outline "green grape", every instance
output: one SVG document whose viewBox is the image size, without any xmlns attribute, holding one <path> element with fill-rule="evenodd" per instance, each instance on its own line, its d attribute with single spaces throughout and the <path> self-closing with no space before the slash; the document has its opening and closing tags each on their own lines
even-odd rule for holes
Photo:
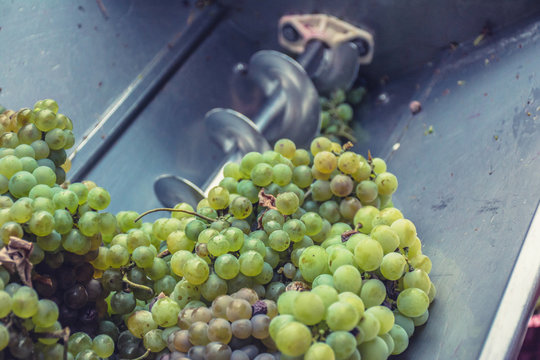
<svg viewBox="0 0 540 360">
<path fill-rule="evenodd" d="M 19 144 L 19 140 L 17 134 L 13 132 L 4 132 L 0 138 L 0 145 L 5 148 L 9 148 L 13 149 L 17 147 Z"/>
<path fill-rule="evenodd" d="M 279 351 L 288 356 L 299 356 L 305 354 L 311 345 L 312 339 L 311 332 L 307 326 L 295 321 L 291 321 L 281 326 L 274 340 Z"/>
<path fill-rule="evenodd" d="M 320 246 L 310 246 L 305 249 L 300 257 L 299 267 L 303 277 L 306 281 L 311 282 L 320 274 L 329 272 L 328 266 L 327 255 L 326 251 Z"/>
<path fill-rule="evenodd" d="M 379 329 L 378 334 L 379 336 L 388 332 L 394 325 L 394 315 L 392 311 L 388 308 L 384 306 L 378 305 L 367 308 L 366 312 L 374 316 L 378 320 L 379 324 Z"/>
<path fill-rule="evenodd" d="M 380 267 L 380 271 L 385 278 L 389 280 L 395 281 L 401 278 L 406 269 L 407 264 L 406 260 L 402 254 L 394 252 L 384 255 Z"/>
<path fill-rule="evenodd" d="M 79 200 L 76 194 L 69 190 L 60 190 L 53 195 L 53 201 L 57 209 L 67 209 L 71 214 L 75 214 L 77 210 L 79 204 Z"/>
<path fill-rule="evenodd" d="M 306 235 L 311 236 L 315 235 L 321 231 L 323 226 L 323 222 L 322 219 L 319 214 L 312 212 L 307 212 L 299 219 L 305 224 L 306 228 Z"/>
<path fill-rule="evenodd" d="M 395 231 L 391 229 L 389 225 L 376 225 L 372 230 L 370 234 L 371 238 L 379 242 L 383 249 L 384 255 L 394 251 L 399 247 L 400 241 L 399 237 Z"/>
<path fill-rule="evenodd" d="M 273 167 L 268 164 L 262 162 L 255 165 L 252 169 L 250 173 L 250 177 L 255 185 L 263 187 L 268 185 L 272 182 L 273 174 Z"/>
<path fill-rule="evenodd" d="M 154 261 L 155 254 L 154 253 L 151 249 L 152 248 L 148 247 L 140 246 L 135 249 L 132 254 L 132 259 L 139 268 L 147 269 L 147 268 L 151 267 Z"/>
<path fill-rule="evenodd" d="M 418 254 L 410 260 L 410 264 L 416 269 L 420 269 L 424 271 L 428 274 L 430 273 L 432 266 L 431 260 L 427 256 L 422 254 Z"/>
<path fill-rule="evenodd" d="M 214 273 L 211 273 L 205 283 L 201 285 L 200 289 L 202 297 L 208 301 L 212 301 L 218 296 L 226 294 L 228 289 L 227 282 Z"/>
<path fill-rule="evenodd" d="M 431 282 L 427 273 L 421 269 L 416 269 L 406 273 L 403 279 L 403 286 L 406 290 L 406 288 L 418 288 L 424 291 L 428 296 L 431 286 Z"/>
<path fill-rule="evenodd" d="M 247 276 L 256 276 L 260 274 L 263 268 L 264 264 L 264 260 L 260 253 L 255 251 L 251 250 L 243 253 L 239 256 L 238 260 L 240 268 L 241 273 Z"/>
<path fill-rule="evenodd" d="M 334 154 L 329 151 L 319 151 L 314 157 L 314 168 L 318 171 L 324 174 L 329 174 L 333 172 L 337 167 L 337 158 Z"/>
<path fill-rule="evenodd" d="M 296 319 L 304 324 L 309 325 L 313 325 L 317 324 L 323 320 L 325 313 L 325 306 L 321 298 L 317 294 L 310 292 L 300 292 L 295 298 L 292 305 L 293 309 L 293 313 Z"/>
<path fill-rule="evenodd" d="M 353 115 L 353 110 L 352 108 L 349 104 L 345 103 L 341 103 L 343 104 L 339 104 L 336 108 L 336 113 L 338 117 L 339 118 L 344 121 L 348 122 L 352 119 Z"/>
<path fill-rule="evenodd" d="M 21 144 L 14 148 L 14 155 L 20 158 L 26 157 L 35 158 L 35 152 L 33 148 L 30 145 L 26 144 Z"/>
<path fill-rule="evenodd" d="M 386 360 L 389 354 L 388 348 L 386 342 L 381 338 L 377 336 L 373 339 L 362 343 L 358 346 L 362 359 Z"/>
<path fill-rule="evenodd" d="M 55 211 L 55 206 L 52 200 L 48 198 L 42 197 L 38 197 L 33 200 L 32 205 L 34 211 L 45 211 L 51 214 L 52 215 L 54 215 Z"/>
<path fill-rule="evenodd" d="M 328 344 L 320 342 L 315 342 L 317 343 L 313 343 L 305 354 L 304 357 L 305 360 L 334 360 L 335 356 L 334 352 Z"/>
<path fill-rule="evenodd" d="M 35 290 L 27 286 L 22 286 L 12 295 L 12 310 L 15 315 L 19 317 L 24 319 L 29 318 L 33 316 L 38 312 L 39 308 L 39 301 L 38 296 Z"/>
<path fill-rule="evenodd" d="M 330 200 L 329 200 L 322 203 L 319 208 L 319 213 L 323 218 L 327 220 L 331 223 L 334 223 L 339 221 L 341 217 L 341 215 L 339 212 L 339 206 L 336 201 Z"/>
<path fill-rule="evenodd" d="M 338 300 L 332 304 L 327 308 L 325 316 L 326 322 L 331 330 L 335 331 L 340 330 L 349 331 L 353 329 L 357 324 L 360 319 L 358 312 L 354 306 L 347 302 Z"/>
<path fill-rule="evenodd" d="M 64 132 L 65 143 L 63 149 L 67 150 L 68 149 L 72 148 L 75 143 L 75 136 L 71 130 L 66 130 L 62 131 Z"/>
<path fill-rule="evenodd" d="M 240 219 L 244 219 L 248 217 L 252 212 L 252 205 L 251 201 L 247 198 L 243 196 L 237 196 L 231 203 L 229 207 L 230 211 L 235 218 Z"/>
<path fill-rule="evenodd" d="M 195 247 L 195 242 L 189 239 L 184 231 L 177 230 L 169 234 L 166 241 L 167 243 L 167 247 L 170 252 L 174 254 L 176 252 L 180 250 L 187 250 L 191 252 Z"/>
<path fill-rule="evenodd" d="M 162 329 L 154 329 L 149 331 L 144 335 L 143 339 L 143 343 L 144 347 L 152 352 L 156 353 L 161 351 L 167 346 L 166 342 L 162 339 Z"/>
<path fill-rule="evenodd" d="M 245 237 L 244 243 L 241 249 L 240 250 L 240 254 L 244 253 L 244 252 L 252 250 L 258 252 L 263 258 L 266 254 L 266 248 L 264 242 L 256 238 L 249 237 Z"/>
<path fill-rule="evenodd" d="M 276 339 L 277 335 L 282 327 L 287 324 L 294 321 L 294 317 L 292 315 L 288 314 L 278 314 L 280 315 L 274 317 L 271 321 L 269 325 L 269 330 L 270 336 L 274 339 Z"/>
<path fill-rule="evenodd" d="M 32 316 L 33 323 L 37 326 L 44 327 L 48 327 L 54 325 L 58 318 L 59 312 L 57 305 L 53 301 L 46 299 L 41 299 L 38 303 L 38 309 L 35 315 Z"/>
<path fill-rule="evenodd" d="M 151 242 L 150 236 L 142 230 L 138 229 L 133 229 L 128 232 L 126 242 L 126 247 L 128 252 L 131 253 L 139 246 L 150 246 Z"/>
<path fill-rule="evenodd" d="M 377 174 L 381 174 L 387 171 L 387 166 L 384 160 L 380 158 L 373 158 L 372 161 L 373 171 Z"/>
<path fill-rule="evenodd" d="M 190 283 L 194 285 L 199 285 L 203 283 L 208 279 L 209 273 L 209 268 L 207 263 L 202 259 L 196 256 L 194 256 L 186 262 L 183 268 L 184 278 Z"/>
<path fill-rule="evenodd" d="M 408 337 L 410 338 L 413 334 L 415 329 L 415 325 L 413 320 L 411 318 L 407 317 L 402 314 L 396 309 L 394 312 L 395 324 L 394 326 L 398 325 L 402 327 L 405 331 Z"/>
<path fill-rule="evenodd" d="M 120 245 L 112 245 L 107 253 L 107 262 L 111 268 L 119 268 L 128 264 L 129 260 L 129 254 L 128 250 L 124 247 Z M 74 232 L 72 231 L 70 234 Z"/>
<path fill-rule="evenodd" d="M 241 230 L 237 228 L 232 227 L 223 231 L 223 234 L 226 238 L 229 243 L 229 251 L 233 252 L 235 251 L 239 251 L 243 245 L 244 243 L 244 234 Z"/>
<path fill-rule="evenodd" d="M 225 188 L 220 186 L 216 186 L 209 191 L 208 196 L 208 201 L 211 207 L 216 210 L 225 209 L 229 204 L 229 191 Z"/>
<path fill-rule="evenodd" d="M 54 171 L 48 167 L 44 166 L 38 166 L 32 173 L 38 184 L 42 184 L 47 185 L 51 187 L 56 183 L 56 176 Z"/>
<path fill-rule="evenodd" d="M 351 196 L 341 199 L 339 206 L 339 212 L 342 217 L 351 222 L 353 218 L 356 213 L 362 206 L 361 202 L 356 198 Z"/>
<path fill-rule="evenodd" d="M 230 250 L 230 244 L 225 235 L 219 234 L 213 237 L 209 240 L 207 245 L 208 247 L 208 251 L 212 256 L 217 257 L 224 254 L 228 253 Z"/>
<path fill-rule="evenodd" d="M 20 159 L 22 166 L 22 170 L 25 171 L 32 173 L 35 169 L 39 166 L 37 162 L 34 158 L 28 157 L 23 157 Z"/>
<path fill-rule="evenodd" d="M 313 178 L 310 167 L 306 165 L 301 165 L 293 169 L 292 178 L 293 183 L 300 187 L 301 188 L 306 188 L 312 184 Z"/>
<path fill-rule="evenodd" d="M 391 354 L 394 355 L 398 355 L 402 353 L 407 349 L 409 342 L 409 337 L 406 331 L 399 325 L 396 323 L 388 333 L 392 338 L 394 342 L 394 348 Z"/>
<path fill-rule="evenodd" d="M 30 144 L 34 150 L 35 154 L 35 158 L 36 160 L 45 159 L 50 155 L 50 149 L 46 142 L 43 140 L 36 140 Z"/>
<path fill-rule="evenodd" d="M 64 131 L 62 129 L 56 128 L 46 133 L 45 139 L 44 139 L 47 144 L 51 150 L 58 150 L 63 149 L 66 143 L 66 135 Z"/>
<path fill-rule="evenodd" d="M 362 270 L 367 271 L 373 271 L 379 268 L 381 264 L 383 257 L 383 251 L 382 247 L 380 243 L 370 238 L 368 238 L 358 242 L 354 250 L 354 254 L 356 263 Z"/>
<path fill-rule="evenodd" d="M 27 197 L 23 197 L 14 202 L 12 206 L 9 210 L 10 214 L 10 218 L 14 221 L 18 223 L 24 223 L 28 221 L 32 216 L 33 210 L 32 203 L 32 199 Z"/>
<path fill-rule="evenodd" d="M 85 350 L 91 349 L 92 345 L 92 341 L 89 335 L 83 332 L 76 332 L 71 335 L 68 342 L 67 346 L 70 353 L 75 355 Z"/>
<path fill-rule="evenodd" d="M 32 187 L 34 187 L 37 183 L 36 179 L 31 173 L 24 171 L 20 171 L 16 173 L 9 179 L 8 188 L 12 195 L 18 198 L 23 197 L 27 197 Z"/>
<path fill-rule="evenodd" d="M 364 282 L 360 292 L 360 296 L 364 303 L 367 308 L 368 308 L 382 304 L 386 297 L 386 288 L 384 284 L 380 280 L 376 279 L 369 279 Z"/>
<path fill-rule="evenodd" d="M 396 176 L 391 173 L 387 172 L 379 173 L 375 179 L 375 182 L 378 188 L 378 193 L 382 195 L 391 195 L 396 191 L 398 186 L 398 182 Z"/>
<path fill-rule="evenodd" d="M 274 274 L 272 266 L 268 263 L 264 261 L 263 267 L 261 273 L 254 278 L 257 283 L 265 285 L 271 282 Z"/>
<path fill-rule="evenodd" d="M 53 196 L 53 192 L 51 188 L 51 187 L 48 186 L 43 184 L 39 184 L 35 186 L 34 186 L 29 193 L 29 197 L 32 199 L 35 199 L 39 197 L 43 197 L 52 200 Z"/>
<path fill-rule="evenodd" d="M 107 358 L 111 356 L 114 352 L 114 343 L 113 339 L 109 336 L 104 334 L 102 334 L 95 337 L 92 342 L 92 350 L 101 358 Z"/>
<path fill-rule="evenodd" d="M 323 151 L 330 151 L 332 146 L 332 145 L 331 141 L 327 138 L 323 136 L 320 136 L 311 141 L 310 150 L 312 155 L 315 156 L 320 152 Z"/>
<path fill-rule="evenodd" d="M 223 171 L 223 176 L 225 177 L 229 177 L 233 178 L 237 180 L 241 180 L 242 174 L 240 171 L 240 165 L 231 161 L 224 166 Z"/>
<path fill-rule="evenodd" d="M 412 317 L 413 322 L 415 326 L 419 326 L 424 325 L 427 321 L 429 317 L 429 310 L 426 310 L 423 314 L 417 317 Z"/>
<path fill-rule="evenodd" d="M 397 306 L 399 311 L 404 315 L 412 318 L 420 316 L 425 313 L 428 308 L 429 304 L 429 299 L 425 292 L 419 289 L 415 288 L 409 288 L 404 290 L 398 295 L 397 302 Z"/>
<path fill-rule="evenodd" d="M 330 182 L 325 180 L 316 180 L 316 181 L 312 183 L 311 187 L 313 200 L 320 201 L 325 201 L 330 199 L 334 195 L 333 194 L 330 188 Z"/>
<path fill-rule="evenodd" d="M 311 292 L 319 296 L 319 297 L 323 302 L 326 310 L 328 310 L 329 306 L 338 301 L 339 299 L 337 290 L 333 287 L 325 284 L 321 284 L 316 287 L 312 288 Z M 327 312 L 325 312 L 324 316 L 326 319 Z"/>
<path fill-rule="evenodd" d="M 9 221 L 5 223 L 0 227 L 0 235 L 4 244 L 9 244 L 10 240 L 10 237 L 13 236 L 18 238 L 22 238 L 24 234 L 22 227 L 18 223 L 10 221 Z"/>
<path fill-rule="evenodd" d="M 166 295 L 168 296 L 172 296 L 172 292 L 174 291 L 175 286 L 177 283 L 175 279 L 171 276 L 169 275 L 165 275 L 164 277 L 154 282 L 154 293 L 159 294 L 162 292 Z"/>
<path fill-rule="evenodd" d="M 106 234 L 108 235 L 113 234 L 116 232 L 116 228 L 117 224 L 116 218 L 113 214 L 106 212 L 102 213 L 99 213 L 99 230 L 102 234 Z"/>
<path fill-rule="evenodd" d="M 254 167 L 255 167 L 255 165 L 263 161 L 263 158 L 261 154 L 257 152 L 250 152 L 243 156 L 243 157 L 240 164 L 240 171 L 244 174 L 249 175 Z"/>
<path fill-rule="evenodd" d="M 355 215 L 353 220 L 353 224 L 359 227 L 359 230 L 361 233 L 368 234 L 372 231 L 372 222 L 375 217 L 379 214 L 379 210 L 375 207 L 368 205 L 359 209 Z"/>
<path fill-rule="evenodd" d="M 288 234 L 290 241 L 295 242 L 295 243 L 301 241 L 304 237 L 306 232 L 306 228 L 305 224 L 301 221 L 297 219 L 288 219 L 283 225 L 282 229 Z"/>
<path fill-rule="evenodd" d="M 356 294 L 360 291 L 362 285 L 362 281 L 361 274 L 355 266 L 351 265 L 343 265 L 338 267 L 333 274 L 334 285 L 339 292 L 344 292 L 348 291 L 352 292 Z"/>
<path fill-rule="evenodd" d="M 45 132 L 49 131 L 55 128 L 57 124 L 57 120 L 55 112 L 45 108 L 41 109 L 36 113 L 35 124 L 38 129 Z"/>
<path fill-rule="evenodd" d="M 54 229 L 55 224 L 54 222 L 54 218 L 49 212 L 45 211 L 37 211 L 32 214 L 31 218 L 28 222 L 28 226 L 30 231 L 34 234 L 38 236 L 45 236 L 50 234 Z"/>
<path fill-rule="evenodd" d="M 80 232 L 85 236 L 91 237 L 98 233 L 100 229 L 100 225 L 99 222 L 100 216 L 97 212 L 91 211 L 86 211 L 80 218 L 77 225 Z"/>
<path fill-rule="evenodd" d="M 103 210 L 109 206 L 110 202 L 110 194 L 104 189 L 100 187 L 95 187 L 89 191 L 87 197 L 87 201 L 89 205 L 92 209 Z"/>
<path fill-rule="evenodd" d="M 356 188 L 355 192 L 358 199 L 364 204 L 369 203 L 373 201 L 377 198 L 378 194 L 378 189 L 377 185 L 374 181 L 368 180 L 364 180 L 359 182 Z"/>
<path fill-rule="evenodd" d="M 282 155 L 277 152 L 272 150 L 267 150 L 269 151 L 265 151 L 262 155 L 262 162 L 263 162 L 269 165 L 274 166 L 281 163 L 284 163 L 284 159 L 285 159 Z"/>
<path fill-rule="evenodd" d="M 82 183 L 73 183 L 68 186 L 68 189 L 77 195 L 79 205 L 86 203 L 88 194 L 88 188 Z"/>
<path fill-rule="evenodd" d="M 271 181 L 277 185 L 282 186 L 284 186 L 290 183 L 293 178 L 293 171 L 288 165 L 282 164 L 277 164 L 272 167 L 272 170 Z"/>
<path fill-rule="evenodd" d="M 8 222 L 12 222 L 11 219 L 10 212 L 10 208 L 3 208 L 1 209 L 0 210 L 0 225 L 3 225 Z"/>
<path fill-rule="evenodd" d="M 432 282 L 429 290 L 428 293 L 428 295 L 430 303 L 433 301 L 436 295 L 437 291 L 435 286 Z"/>
<path fill-rule="evenodd" d="M 294 154 L 292 159 L 291 160 L 294 166 L 307 165 L 309 165 L 311 161 L 310 157 L 309 152 L 304 149 L 297 149 Z"/>
<path fill-rule="evenodd" d="M 396 232 L 400 239 L 400 248 L 408 247 L 413 243 L 416 237 L 416 229 L 414 225 L 410 220 L 406 219 L 396 219 L 391 225 L 392 230 Z"/>
<path fill-rule="evenodd" d="M 7 177 L 1 174 L 0 175 L 0 192 L 1 194 L 5 194 L 9 189 L 9 181 Z"/>
<path fill-rule="evenodd" d="M 323 285 L 327 285 L 333 287 L 334 287 L 333 278 L 333 276 L 329 274 L 321 274 L 315 278 L 312 283 L 312 288 L 314 288 Z"/>
<path fill-rule="evenodd" d="M 9 342 L 10 338 L 10 337 L 7 327 L 2 324 L 0 324 L 0 351 L 3 351 L 7 346 Z"/>
<path fill-rule="evenodd" d="M 205 223 L 200 220 L 195 219 L 197 220 L 190 221 L 186 226 L 184 230 L 185 234 L 188 238 L 189 239 L 193 241 L 197 241 L 199 235 L 202 231 L 206 229 L 206 227 Z"/>
<path fill-rule="evenodd" d="M 169 265 L 164 259 L 152 256 L 152 262 L 150 266 L 146 268 L 145 269 L 146 274 L 150 279 L 155 281 L 163 278 L 163 277 L 169 273 Z"/>
<path fill-rule="evenodd" d="M 290 183 L 282 188 L 282 193 L 292 192 L 293 193 L 298 197 L 299 205 L 299 206 L 303 206 L 304 200 L 305 195 L 303 190 L 301 189 L 296 185 L 292 183 Z"/>
<path fill-rule="evenodd" d="M 13 301 L 11 295 L 7 292 L 3 290 L 0 290 L 0 304 L 3 304 L 0 308 L 0 318 L 4 318 L 11 312 Z M 6 284 L 7 284 L 7 281 L 2 281 Z"/>
<path fill-rule="evenodd" d="M 354 181 L 348 176 L 343 174 L 339 174 L 334 176 L 330 182 L 330 189 L 334 195 L 341 197 L 345 197 L 349 195 L 353 191 L 354 185 Z"/>
<path fill-rule="evenodd" d="M 344 331 L 334 331 L 329 334 L 326 340 L 326 344 L 330 346 L 337 359 L 347 359 L 353 354 L 356 349 L 357 343 L 355 338 L 350 332 Z"/>
<path fill-rule="evenodd" d="M 258 197 L 259 191 L 257 187 L 255 186 L 251 180 L 241 180 L 237 186 L 238 190 L 238 194 L 247 198 L 253 203 L 258 203 L 259 199 Z"/>
<path fill-rule="evenodd" d="M 178 276 L 183 276 L 184 274 L 184 266 L 187 262 L 189 259 L 193 258 L 193 254 L 189 251 L 184 250 L 180 250 L 176 252 L 175 252 L 171 258 L 170 263 L 170 265 L 172 272 Z"/>
<path fill-rule="evenodd" d="M 55 225 L 54 230 L 60 234 L 64 235 L 70 232 L 73 226 L 73 219 L 69 211 L 61 209 L 57 209 L 59 210 L 55 210 L 53 216 Z"/>
<path fill-rule="evenodd" d="M 296 147 L 293 141 L 289 140 L 291 139 L 282 138 L 275 143 L 274 147 L 274 151 L 277 152 L 285 157 L 285 158 L 292 159 L 296 151 Z"/>
<path fill-rule="evenodd" d="M 358 169 L 359 167 L 359 163 L 358 156 L 355 152 L 347 151 L 339 155 L 338 162 L 338 169 L 345 174 L 353 175 Z"/>
<path fill-rule="evenodd" d="M 290 243 L 290 239 L 288 233 L 282 230 L 274 230 L 269 236 L 268 245 L 274 250 L 280 252 L 284 251 L 289 248 Z"/>
<path fill-rule="evenodd" d="M 210 320 L 208 328 L 208 337 L 210 341 L 217 341 L 226 344 L 231 340 L 232 336 L 231 324 L 226 320 L 222 318 L 215 318 Z"/>
<path fill-rule="evenodd" d="M 48 333 L 55 332 L 61 330 L 62 328 L 61 324 L 59 322 L 55 322 L 52 326 L 48 327 L 41 327 L 37 326 L 33 329 L 35 333 L 44 333 L 42 332 Z M 51 345 L 55 344 L 58 340 L 57 338 L 38 338 L 39 343 L 45 344 L 47 345 Z"/>
<path fill-rule="evenodd" d="M 91 263 L 94 267 L 95 268 L 99 270 L 107 270 L 109 267 L 108 261 L 107 257 L 108 257 L 109 248 L 105 247 L 101 246 L 103 247 L 99 247 L 98 251 L 98 255 Z"/>
<path fill-rule="evenodd" d="M 18 137 L 20 144 L 25 144 L 29 145 L 35 141 L 40 140 L 41 140 L 42 136 L 42 132 L 32 123 L 28 123 L 20 128 L 18 132 Z"/>
</svg>

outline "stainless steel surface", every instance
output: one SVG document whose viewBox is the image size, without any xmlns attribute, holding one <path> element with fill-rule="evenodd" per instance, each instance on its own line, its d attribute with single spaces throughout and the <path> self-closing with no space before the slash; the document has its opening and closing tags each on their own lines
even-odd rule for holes
<svg viewBox="0 0 540 360">
<path fill-rule="evenodd" d="M 537 207 L 536 211 L 511 274 L 505 291 L 502 297 L 493 322 L 479 357 L 480 360 L 507 359 L 513 359 L 523 341 L 524 333 L 515 333 L 514 329 L 526 328 L 536 302 L 535 297 L 516 296 L 516 294 L 538 294 L 540 281 L 540 272 L 534 270 L 540 268 L 540 222 L 540 207 Z"/>
</svg>

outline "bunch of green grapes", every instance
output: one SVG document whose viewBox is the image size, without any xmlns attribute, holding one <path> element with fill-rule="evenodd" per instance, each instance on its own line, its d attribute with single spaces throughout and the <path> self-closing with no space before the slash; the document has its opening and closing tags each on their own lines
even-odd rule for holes
<svg viewBox="0 0 540 360">
<path fill-rule="evenodd" d="M 350 126 L 354 115 L 353 107 L 359 104 L 362 100 L 366 92 L 365 87 L 359 87 L 346 92 L 343 90 L 337 90 L 332 93 L 329 98 L 323 97 L 320 98 L 321 112 L 321 134 L 336 142 L 340 142 L 355 141 L 352 130 Z"/>
<path fill-rule="evenodd" d="M 12 245 L 13 237 L 32 246 L 27 258 L 28 270 L 20 268 L 10 274 L 4 267 L 0 267 L 5 310 L 0 316 L 2 335 L 9 334 L 9 342 L 0 341 L 0 349 L 13 358 L 25 359 L 39 353 L 44 354 L 45 359 L 57 359 L 64 347 L 58 341 L 68 326 L 71 331 L 84 331 L 93 336 L 97 334 L 100 319 L 105 315 L 107 306 L 101 283 L 94 278 L 94 268 L 90 263 L 98 254 L 97 250 L 102 242 L 102 233 L 107 233 L 112 214 L 98 212 L 107 207 L 110 201 L 109 193 L 91 182 L 59 186 L 65 182 L 65 169 L 70 169 L 65 151 L 74 145 L 71 119 L 58 112 L 58 105 L 52 100 L 43 100 L 36 103 L 33 109 L 22 109 L 16 112 L 8 110 L 0 114 L 0 233 L 3 247 Z M 98 338 L 96 354 L 106 355 L 114 350 L 103 349 Z M 29 270 L 30 278 L 25 274 Z"/>
</svg>

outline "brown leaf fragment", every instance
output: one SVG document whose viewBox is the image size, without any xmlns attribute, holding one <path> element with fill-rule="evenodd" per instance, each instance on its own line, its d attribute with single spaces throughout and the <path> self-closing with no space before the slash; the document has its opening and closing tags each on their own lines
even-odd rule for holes
<svg viewBox="0 0 540 360">
<path fill-rule="evenodd" d="M 347 151 L 347 150 L 351 149 L 354 145 L 351 141 L 349 141 L 342 146 L 343 150 Z"/>
<path fill-rule="evenodd" d="M 370 151 L 371 150 L 368 150 L 368 162 L 370 165 L 373 159 Z"/>
<path fill-rule="evenodd" d="M 32 282 L 31 275 L 33 264 L 28 260 L 33 247 L 33 243 L 13 236 L 11 236 L 9 243 L 0 250 L 0 265 L 2 265 L 11 273 L 17 272 L 23 284 L 32 287 Z"/>
<path fill-rule="evenodd" d="M 258 195 L 259 199 L 259 205 L 263 206 L 269 209 L 272 209 L 277 210 L 277 209 L 275 205 L 276 199 L 273 195 L 269 194 L 265 194 L 264 189 L 261 189 Z"/>
<path fill-rule="evenodd" d="M 355 230 L 348 230 L 341 234 L 341 238 L 342 242 L 346 242 L 352 235 L 359 233 L 359 231 Z"/>
<path fill-rule="evenodd" d="M 312 288 L 307 283 L 300 281 L 293 281 L 287 285 L 285 291 L 308 291 Z"/>
</svg>

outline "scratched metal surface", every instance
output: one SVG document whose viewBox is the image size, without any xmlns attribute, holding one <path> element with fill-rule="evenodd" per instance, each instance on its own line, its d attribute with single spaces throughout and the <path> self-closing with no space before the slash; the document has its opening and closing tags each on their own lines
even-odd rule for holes
<svg viewBox="0 0 540 360">
<path fill-rule="evenodd" d="M 398 177 L 400 183 L 396 199 L 397 206 L 415 223 L 424 246 L 423 250 L 433 261 L 432 278 L 438 289 L 437 299 L 430 309 L 430 321 L 413 338 L 409 349 L 400 359 L 476 359 L 479 355 L 540 197 L 540 89 L 539 84 L 540 22 L 497 34 L 476 48 L 468 44 L 453 52 L 447 52 L 442 60 L 418 74 L 409 76 L 371 93 L 371 99 L 362 110 L 356 131 L 363 139 L 358 146 L 362 153 L 370 149 L 373 153 L 388 159 L 388 166 Z M 408 105 L 411 100 L 421 100 L 423 110 L 415 116 L 409 114 Z M 534 290 L 513 293 L 515 299 L 534 298 Z M 517 356 L 518 347 L 505 354 L 500 354 L 500 358 Z M 523 335 L 524 327 L 517 328 L 511 333 L 518 338 Z M 376 99 L 383 92 L 390 100 L 385 104 Z M 391 149 L 396 143 L 401 144 L 395 152 Z M 433 134 L 424 133 L 432 125 Z M 532 274 L 540 269 L 530 268 Z"/>
</svg>

